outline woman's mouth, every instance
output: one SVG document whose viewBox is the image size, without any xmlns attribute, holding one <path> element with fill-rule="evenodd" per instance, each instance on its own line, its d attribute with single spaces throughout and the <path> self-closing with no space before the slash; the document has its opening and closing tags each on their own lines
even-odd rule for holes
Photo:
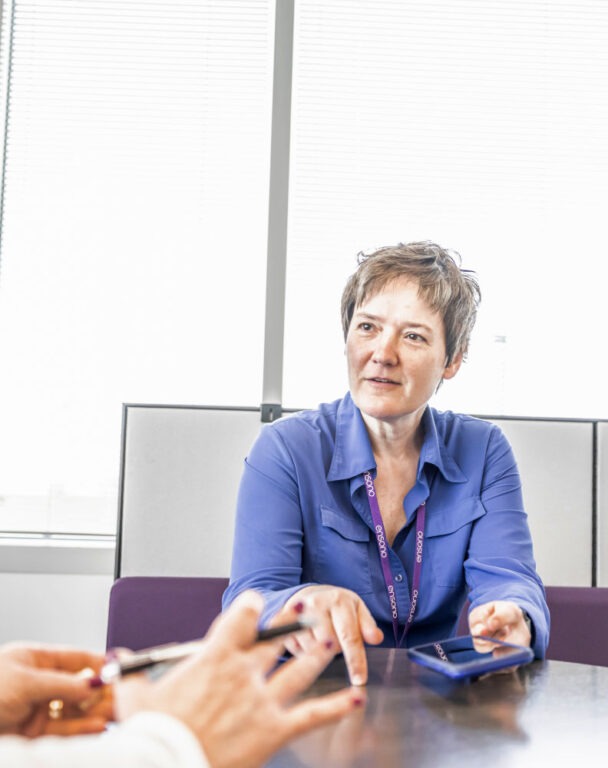
<svg viewBox="0 0 608 768">
<path fill-rule="evenodd" d="M 373 384 L 381 386 L 397 386 L 399 382 L 383 377 L 371 377 L 366 380 Z"/>
</svg>

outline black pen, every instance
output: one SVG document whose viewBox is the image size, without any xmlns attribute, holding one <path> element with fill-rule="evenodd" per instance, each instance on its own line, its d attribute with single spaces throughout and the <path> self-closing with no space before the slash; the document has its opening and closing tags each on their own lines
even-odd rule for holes
<svg viewBox="0 0 608 768">
<path fill-rule="evenodd" d="M 90 686 L 94 688 L 109 684 L 127 675 L 146 670 L 161 664 L 175 662 L 188 656 L 199 650 L 204 640 L 196 640 L 183 643 L 174 643 L 151 648 L 131 654 L 121 659 L 112 659 L 106 662 L 98 675 L 90 678 Z M 294 622 L 258 630 L 255 642 L 262 642 L 313 627 L 314 621 L 303 618 Z"/>
<path fill-rule="evenodd" d="M 261 642 L 270 640 L 282 636 L 311 628 L 315 625 L 314 620 L 303 618 L 293 622 L 259 630 L 256 637 L 256 642 Z"/>
</svg>

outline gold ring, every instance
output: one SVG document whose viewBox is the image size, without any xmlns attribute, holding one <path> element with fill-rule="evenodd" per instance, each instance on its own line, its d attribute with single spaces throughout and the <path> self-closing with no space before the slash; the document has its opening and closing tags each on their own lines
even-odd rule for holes
<svg viewBox="0 0 608 768">
<path fill-rule="evenodd" d="M 50 720 L 56 721 L 62 719 L 63 716 L 64 704 L 63 700 L 59 699 L 54 699 L 49 702 L 48 707 L 48 716 Z"/>
</svg>

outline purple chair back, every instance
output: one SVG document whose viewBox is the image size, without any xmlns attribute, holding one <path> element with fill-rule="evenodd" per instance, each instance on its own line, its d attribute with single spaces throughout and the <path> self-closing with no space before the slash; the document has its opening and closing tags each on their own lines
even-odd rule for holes
<svg viewBox="0 0 608 768">
<path fill-rule="evenodd" d="M 608 667 L 608 588 L 596 587 L 546 587 L 547 600 L 551 614 L 551 627 L 550 640 L 547 652 L 547 658 L 557 660 L 590 664 Z"/>
<path fill-rule="evenodd" d="M 171 642 L 184 642 L 202 637 L 221 610 L 221 597 L 228 584 L 228 578 L 210 577 L 123 577 L 115 581 L 110 591 L 107 640 L 107 648 L 123 647 L 135 650 Z"/>
<path fill-rule="evenodd" d="M 170 642 L 182 642 L 202 637 L 221 610 L 221 597 L 228 584 L 228 578 L 210 577 L 123 577 L 114 582 L 110 595 L 107 640 L 107 648 L 124 647 L 134 650 Z M 546 592 L 551 618 L 551 632 L 547 655 L 548 659 L 608 666 L 608 588 L 592 587 L 547 587 Z M 468 602 L 462 612 L 458 630 L 459 634 L 467 634 Z"/>
<path fill-rule="evenodd" d="M 545 587 L 546 597 L 551 616 L 550 640 L 546 655 L 547 659 L 604 666 L 608 666 L 608 588 L 592 587 Z M 465 603 L 458 625 L 458 634 L 468 634 L 467 616 L 469 604 Z"/>
</svg>

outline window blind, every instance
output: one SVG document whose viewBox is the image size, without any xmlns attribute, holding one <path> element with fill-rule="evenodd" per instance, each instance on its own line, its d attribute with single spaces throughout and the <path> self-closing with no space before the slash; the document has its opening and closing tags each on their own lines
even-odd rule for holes
<svg viewBox="0 0 608 768">
<path fill-rule="evenodd" d="M 286 406 L 313 405 L 342 395 L 346 388 L 338 301 L 347 276 L 355 269 L 357 252 L 403 241 L 430 239 L 462 253 L 464 266 L 478 271 L 484 298 L 467 365 L 439 391 L 437 405 L 475 413 L 608 417 L 608 405 L 598 357 L 589 351 L 603 347 L 602 282 L 596 277 L 604 272 L 603 208 L 608 188 L 608 5 L 599 0 L 565 1 L 464 0 L 460 2 L 401 0 L 302 0 L 296 4 L 284 394 Z"/>
<path fill-rule="evenodd" d="M 262 382 L 264 291 L 268 206 L 268 178 L 274 11 L 272 3 L 263 0 L 175 2 L 120 0 L 16 0 L 5 18 L 1 46 L 10 48 L 0 282 L 0 529 L 114 533 L 122 402 L 257 405 Z"/>
</svg>

